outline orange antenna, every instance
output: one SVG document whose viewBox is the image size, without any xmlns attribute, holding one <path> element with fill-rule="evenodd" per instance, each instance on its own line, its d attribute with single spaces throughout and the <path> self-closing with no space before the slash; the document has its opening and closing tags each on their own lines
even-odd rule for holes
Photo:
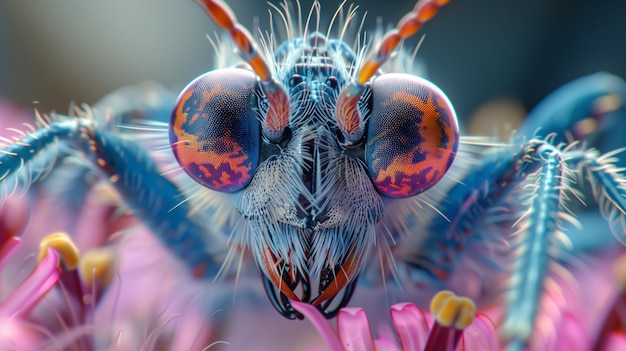
<svg viewBox="0 0 626 351">
<path fill-rule="evenodd" d="M 344 87 L 337 101 L 336 113 L 337 123 L 348 143 L 356 143 L 363 135 L 364 128 L 362 116 L 359 113 L 357 105 L 365 89 L 364 84 L 372 78 L 378 71 L 381 66 L 387 61 L 391 54 L 397 47 L 401 41 L 416 34 L 423 24 L 432 19 L 439 9 L 451 0 L 424 0 L 418 2 L 412 11 L 405 15 L 398 23 L 395 28 L 385 34 L 377 48 L 362 64 L 357 72 L 356 79 Z"/>
<path fill-rule="evenodd" d="M 289 102 L 287 94 L 283 88 L 272 75 L 267 62 L 261 55 L 253 40 L 251 35 L 246 28 L 239 23 L 231 9 L 224 2 L 217 0 L 196 0 L 216 23 L 228 32 L 238 49 L 240 57 L 248 63 L 252 69 L 260 79 L 269 103 L 269 108 L 262 127 L 264 135 L 270 140 L 275 141 L 281 138 L 285 127 L 287 126 L 289 119 Z"/>
</svg>

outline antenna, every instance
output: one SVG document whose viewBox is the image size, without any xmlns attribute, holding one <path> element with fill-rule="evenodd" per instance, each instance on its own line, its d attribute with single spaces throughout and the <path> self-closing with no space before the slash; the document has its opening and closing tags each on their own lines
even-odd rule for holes
<svg viewBox="0 0 626 351">
<path fill-rule="evenodd" d="M 401 41 L 412 36 L 417 33 L 424 23 L 432 19 L 441 7 L 451 0 L 424 0 L 417 3 L 412 11 L 406 14 L 397 24 L 395 28 L 386 33 L 376 49 L 361 65 L 355 79 L 343 88 L 337 101 L 336 113 L 337 123 L 348 143 L 353 144 L 357 142 L 362 138 L 364 130 L 363 119 L 358 110 L 357 105 L 365 89 L 364 84 L 376 74 L 381 66 L 385 63 Z"/>
<path fill-rule="evenodd" d="M 271 74 L 267 61 L 262 57 L 257 48 L 251 35 L 246 28 L 241 25 L 237 20 L 232 10 L 224 2 L 217 0 L 213 1 L 209 0 L 196 0 L 205 10 L 215 23 L 227 31 L 238 49 L 240 57 L 247 62 L 255 73 L 260 79 L 265 93 L 269 102 L 269 107 L 265 119 L 262 124 L 263 135 L 272 141 L 278 141 L 282 136 L 283 132 L 289 121 L 289 102 L 287 94 L 283 88 Z"/>
</svg>

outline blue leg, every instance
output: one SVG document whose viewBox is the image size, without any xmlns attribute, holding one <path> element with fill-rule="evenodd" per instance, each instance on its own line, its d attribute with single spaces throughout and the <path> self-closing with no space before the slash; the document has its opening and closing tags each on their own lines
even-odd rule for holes
<svg viewBox="0 0 626 351">
<path fill-rule="evenodd" d="M 538 307 L 543 291 L 543 286 L 549 272 L 550 264 L 555 260 L 554 251 L 559 245 L 559 233 L 562 227 L 560 215 L 565 209 L 564 193 L 567 187 L 564 181 L 567 172 L 561 151 L 548 143 L 539 143 L 530 147 L 529 157 L 524 167 L 530 174 L 518 184 L 527 187 L 527 195 L 521 198 L 527 210 L 516 224 L 517 231 L 513 234 L 514 262 L 513 273 L 508 284 L 507 303 L 508 310 L 503 327 L 503 332 L 510 342 L 510 348 L 521 350 L 525 342 L 531 338 Z"/>
<path fill-rule="evenodd" d="M 538 104 L 528 115 L 525 121 L 518 129 L 514 137 L 514 142 L 518 144 L 531 139 L 537 135 L 546 136 L 552 133 L 557 133 L 555 143 L 573 141 L 565 139 L 568 135 L 576 140 L 585 140 L 589 142 L 601 135 L 605 134 L 616 128 L 623 132 L 624 128 L 622 120 L 625 112 L 626 92 L 626 85 L 622 78 L 603 72 L 580 78 L 565 85 L 551 94 Z"/>
<path fill-rule="evenodd" d="M 0 203 L 16 191 L 30 187 L 31 183 L 37 181 L 48 173 L 57 159 L 58 153 L 58 141 L 77 137 L 78 121 L 68 119 L 67 121 L 60 121 L 42 129 L 29 133 L 19 141 L 4 145 L 0 144 Z"/>
<path fill-rule="evenodd" d="M 626 108 L 620 103 L 626 99 L 626 84 L 620 78 L 601 73 L 577 80 L 556 91 L 533 110 L 510 144 L 492 148 L 478 155 L 472 167 L 453 185 L 442 190 L 446 196 L 432 204 L 441 214 L 431 217 L 425 233 L 412 233 L 413 237 L 401 241 L 396 247 L 412 246 L 413 250 L 402 249 L 396 259 L 415 270 L 425 270 L 438 279 L 445 279 L 461 266 L 468 255 L 483 261 L 495 269 L 508 270 L 502 264 L 508 262 L 492 258 L 483 251 L 476 253 L 487 241 L 508 240 L 513 248 L 510 277 L 506 292 L 507 308 L 503 329 L 511 349 L 522 349 L 532 335 L 535 319 L 544 290 L 544 286 L 552 265 L 562 264 L 563 241 L 570 241 L 562 232 L 569 219 L 566 208 L 570 188 L 589 182 L 594 190 L 594 197 L 600 207 L 600 212 L 608 219 L 614 235 L 624 243 L 626 203 L 626 176 L 616 168 L 617 158 L 599 157 L 597 151 L 581 149 L 582 145 L 567 148 L 558 144 L 565 141 L 572 142 L 572 137 L 588 139 L 596 136 L 605 125 L 626 116 Z M 605 245 L 614 245 L 615 240 L 606 240 Z M 407 217 L 406 222 L 415 221 Z"/>
<path fill-rule="evenodd" d="M 160 239 L 167 246 L 192 268 L 195 274 L 216 277 L 227 252 L 226 237 L 211 227 L 211 222 L 204 217 L 190 215 L 194 210 L 179 187 L 163 175 L 152 156 L 138 140 L 136 131 L 122 133 L 117 126 L 138 118 L 165 119 L 169 118 L 169 103 L 152 103 L 142 99 L 132 101 L 129 97 L 138 98 L 134 92 L 122 93 L 105 98 L 121 112 L 111 112 L 102 104 L 97 105 L 98 109 L 81 117 L 54 116 L 49 119 L 40 118 L 41 129 L 28 134 L 19 141 L 3 146 L 0 150 L 0 197 L 2 201 L 17 189 L 25 190 L 34 182 L 51 171 L 53 165 L 68 155 L 77 156 L 92 163 L 91 168 L 96 168 L 101 175 L 110 181 L 134 214 L 146 224 Z M 165 117 L 159 117 L 165 110 Z"/>
<path fill-rule="evenodd" d="M 586 180 L 594 189 L 594 197 L 600 208 L 601 214 L 608 220 L 612 233 L 622 244 L 626 244 L 626 176 L 619 172 L 610 154 L 600 157 L 596 150 L 562 150 L 544 142 L 533 148 L 537 151 L 531 157 L 527 167 L 536 168 L 524 181 L 528 187 L 527 203 L 528 209 L 518 223 L 518 230 L 514 234 L 515 262 L 513 275 L 509 283 L 507 315 L 504 322 L 503 330 L 510 343 L 509 350 L 521 350 L 530 338 L 544 289 L 544 285 L 552 265 L 567 264 L 561 260 L 565 249 L 576 253 L 567 232 L 564 231 L 565 219 L 570 218 L 566 208 L 568 195 L 574 193 L 573 186 Z M 605 243 L 611 245 L 617 244 L 614 240 Z M 578 177 L 571 170 L 578 170 Z M 588 235 L 596 235 L 587 231 Z"/>
</svg>

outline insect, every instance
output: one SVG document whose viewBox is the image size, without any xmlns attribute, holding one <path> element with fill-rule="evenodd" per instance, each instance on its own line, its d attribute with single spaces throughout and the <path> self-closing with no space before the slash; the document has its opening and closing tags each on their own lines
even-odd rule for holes
<svg viewBox="0 0 626 351">
<path fill-rule="evenodd" d="M 558 245 L 572 241 L 564 229 L 573 219 L 568 210 L 569 197 L 581 198 L 580 184 L 588 184 L 615 237 L 623 243 L 626 226 L 626 181 L 612 152 L 602 155 L 584 144 L 625 112 L 621 102 L 626 96 L 624 81 L 608 74 L 598 74 L 575 81 L 551 95 L 531 113 L 509 143 L 460 137 L 454 108 L 443 91 L 430 82 L 408 72 L 386 72 L 385 64 L 399 71 L 407 54 L 398 44 L 417 33 L 448 1 L 434 0 L 420 2 L 388 32 L 382 33 L 369 45 L 349 45 L 340 34 L 336 39 L 312 26 L 295 20 L 286 10 L 278 13 L 285 23 L 286 40 L 280 43 L 271 35 L 257 42 L 222 1 L 198 1 L 234 44 L 241 60 L 229 59 L 234 64 L 207 72 L 188 84 L 175 101 L 153 104 L 143 95 L 114 112 L 106 110 L 106 100 L 91 110 L 72 116 L 39 116 L 39 127 L 16 142 L 5 142 L 0 157 L 0 199 L 10 197 L 15 187 L 27 188 L 55 168 L 53 160 L 80 154 L 117 192 L 125 205 L 198 277 L 229 277 L 239 272 L 245 259 L 254 262 L 271 305 L 287 319 L 303 318 L 290 301 L 308 302 L 330 319 L 349 303 L 358 283 L 380 284 L 371 272 L 379 272 L 390 283 L 431 291 L 450 286 L 480 299 L 495 301 L 502 291 L 489 285 L 506 278 L 505 315 L 500 325 L 507 343 L 520 346 L 528 343 L 552 267 L 561 263 Z M 49 150 L 59 144 L 71 147 L 51 156 Z M 167 127 L 163 123 L 163 104 L 170 108 Z M 480 286 L 472 290 L 464 284 L 477 278 Z M 228 51 L 229 43 L 215 43 L 216 48 Z"/>
</svg>

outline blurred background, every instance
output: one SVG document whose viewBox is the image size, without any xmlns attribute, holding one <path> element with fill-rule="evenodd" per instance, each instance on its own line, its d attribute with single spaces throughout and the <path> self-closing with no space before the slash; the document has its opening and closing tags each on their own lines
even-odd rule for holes
<svg viewBox="0 0 626 351">
<path fill-rule="evenodd" d="M 0 2 L 0 95 L 28 109 L 35 107 L 42 111 L 66 112 L 71 101 L 93 103 L 116 88 L 151 80 L 178 91 L 198 75 L 212 68 L 213 51 L 204 35 L 218 29 L 193 0 L 118 0 L 96 1 L 72 0 L 38 1 L 27 0 Z M 447 5 L 423 31 L 426 36 L 417 57 L 425 62 L 429 78 L 447 92 L 461 118 L 466 118 L 486 103 L 506 99 L 514 102 L 510 107 L 530 108 L 553 89 L 577 77 L 602 70 L 626 77 L 626 1 L 550 0 L 456 0 Z M 353 1 L 360 6 L 359 14 L 367 13 L 365 28 L 374 29 L 377 17 L 381 17 L 384 24 L 395 24 L 413 5 L 412 1 Z M 264 1 L 228 0 L 240 21 L 250 29 L 256 16 L 262 28 L 269 28 L 267 5 Z M 323 16 L 328 20 L 340 3 L 336 1 L 321 1 Z M 302 0 L 303 8 L 308 11 L 312 1 Z M 418 42 L 419 36 L 410 41 L 411 48 Z"/>
</svg>

